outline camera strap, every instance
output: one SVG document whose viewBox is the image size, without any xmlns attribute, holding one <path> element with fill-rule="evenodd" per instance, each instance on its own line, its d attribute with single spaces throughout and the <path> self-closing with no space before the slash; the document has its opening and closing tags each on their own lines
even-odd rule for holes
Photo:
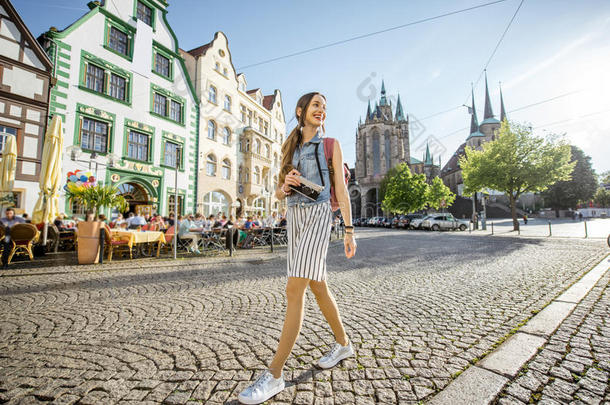
<svg viewBox="0 0 610 405">
<path fill-rule="evenodd" d="M 318 153 L 319 141 L 315 146 L 315 153 L 316 161 L 320 177 L 322 182 L 322 186 L 325 187 L 325 184 L 319 160 Z"/>
</svg>

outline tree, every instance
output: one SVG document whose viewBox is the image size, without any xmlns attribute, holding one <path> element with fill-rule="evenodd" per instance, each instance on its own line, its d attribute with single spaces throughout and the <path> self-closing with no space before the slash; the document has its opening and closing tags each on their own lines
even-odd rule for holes
<svg viewBox="0 0 610 405">
<path fill-rule="evenodd" d="M 389 171 L 384 188 L 384 196 L 382 204 L 383 209 L 394 213 L 405 214 L 423 209 L 427 202 L 426 197 L 428 188 L 428 184 L 426 183 L 424 174 L 412 174 L 406 163 L 402 163 L 392 168 L 396 170 Z"/>
<path fill-rule="evenodd" d="M 605 171 L 605 172 L 600 174 L 599 176 L 599 180 L 602 186 L 603 185 L 610 185 L 610 171 Z"/>
<path fill-rule="evenodd" d="M 549 187 L 542 195 L 547 205 L 556 211 L 556 216 L 559 217 L 559 209 L 575 208 L 580 201 L 589 201 L 594 195 L 598 186 L 597 178 L 591 164 L 591 158 L 585 155 L 583 151 L 575 146 L 571 145 L 571 161 L 576 163 L 573 171 L 571 174 L 572 179 L 565 181 L 559 181 Z"/>
<path fill-rule="evenodd" d="M 610 207 L 610 191 L 600 186 L 594 196 L 594 201 L 598 206 L 603 208 Z"/>
<path fill-rule="evenodd" d="M 428 206 L 437 210 L 440 208 L 446 208 L 452 205 L 455 200 L 456 196 L 443 182 L 439 177 L 434 177 L 431 183 L 428 188 L 426 198 Z"/>
<path fill-rule="evenodd" d="M 459 162 L 461 168 L 466 194 L 477 192 L 487 188 L 503 192 L 509 197 L 514 230 L 518 230 L 519 225 L 516 212 L 516 201 L 524 192 L 542 192 L 549 186 L 559 181 L 565 181 L 569 179 L 576 162 L 570 162 L 570 146 L 561 140 L 557 141 L 554 136 L 546 139 L 533 136 L 530 128 L 522 125 L 504 120 L 493 141 L 484 143 L 480 151 L 467 146 L 465 150 L 465 155 L 460 157 Z"/>
<path fill-rule="evenodd" d="M 87 210 L 91 209 L 97 214 L 101 208 L 105 207 L 116 208 L 122 211 L 126 211 L 129 206 L 124 197 L 118 194 L 118 188 L 110 185 L 80 186 L 70 183 L 66 194 L 69 199 L 83 205 Z"/>
</svg>

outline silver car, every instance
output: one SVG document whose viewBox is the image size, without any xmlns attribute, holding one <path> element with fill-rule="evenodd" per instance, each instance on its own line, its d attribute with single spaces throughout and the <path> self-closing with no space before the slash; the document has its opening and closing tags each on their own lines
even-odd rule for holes
<svg viewBox="0 0 610 405">
<path fill-rule="evenodd" d="M 425 216 L 421 218 L 413 218 L 409 224 L 409 228 L 412 229 L 422 229 L 422 225 L 423 221 L 424 221 L 432 217 L 432 216 L 428 215 L 430 216 Z"/>
<path fill-rule="evenodd" d="M 452 214 L 448 213 L 440 213 L 438 214 L 430 215 L 423 220 L 421 224 L 421 229 L 428 229 L 436 231 L 443 230 L 458 230 L 465 231 L 468 227 L 468 222 L 463 220 L 459 220 L 455 218 Z"/>
</svg>

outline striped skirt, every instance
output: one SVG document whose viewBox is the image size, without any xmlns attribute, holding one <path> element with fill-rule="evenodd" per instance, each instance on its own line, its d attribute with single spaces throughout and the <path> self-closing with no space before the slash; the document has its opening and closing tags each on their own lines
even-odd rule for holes
<svg viewBox="0 0 610 405">
<path fill-rule="evenodd" d="M 287 277 L 301 277 L 319 281 L 326 280 L 326 257 L 330 238 L 333 214 L 330 207 L 330 201 L 306 206 L 295 205 L 288 207 L 287 216 L 288 249 L 287 266 Z"/>
</svg>

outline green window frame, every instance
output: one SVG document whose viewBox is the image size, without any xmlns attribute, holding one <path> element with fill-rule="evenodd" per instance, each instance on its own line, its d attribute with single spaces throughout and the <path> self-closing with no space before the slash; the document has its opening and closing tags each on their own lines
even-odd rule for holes
<svg viewBox="0 0 610 405">
<path fill-rule="evenodd" d="M 151 19 L 150 24 L 142 19 L 142 21 L 151 26 L 154 32 L 156 30 L 157 10 L 157 6 L 153 2 L 146 0 L 134 0 L 133 11 L 133 19 L 137 21 L 139 13 L 138 10 L 140 7 L 140 12 L 144 6 L 145 7 L 150 10 L 151 14 L 150 19 Z"/>
<path fill-rule="evenodd" d="M 113 64 L 82 50 L 81 55 L 79 86 L 80 89 L 106 98 L 113 101 L 131 106 L 132 92 L 133 74 Z"/>
<path fill-rule="evenodd" d="M 155 84 L 151 84 L 150 107 L 150 111 L 151 115 L 159 117 L 184 127 L 185 125 L 186 99 L 175 94 Z"/>
<path fill-rule="evenodd" d="M 105 49 L 130 61 L 133 59 L 134 39 L 136 28 L 124 22 L 111 14 L 105 14 L 106 16 L 103 46 Z M 119 32 L 126 36 L 126 52 L 122 52 L 118 50 L 116 45 L 113 47 L 113 32 L 115 33 Z"/>
<path fill-rule="evenodd" d="M 123 159 L 131 161 L 152 164 L 154 159 L 155 135 L 155 128 L 149 125 L 129 119 L 125 119 L 124 124 L 123 151 Z M 148 138 L 147 156 L 143 159 L 136 157 L 130 156 L 130 144 L 132 140 L 132 134 L 137 134 Z"/>
<path fill-rule="evenodd" d="M 95 152 L 99 155 L 105 155 L 112 152 L 113 150 L 114 131 L 116 118 L 115 114 L 110 113 L 99 109 L 95 107 L 88 106 L 81 104 L 77 104 L 75 116 L 75 126 L 73 144 L 81 146 L 82 149 L 89 152 Z M 82 140 L 83 126 L 87 120 L 90 126 L 91 121 L 101 123 L 107 126 L 106 147 L 106 151 L 96 150 L 91 148 L 83 147 Z"/>
<path fill-rule="evenodd" d="M 175 170 L 175 166 L 166 164 L 166 145 L 169 143 L 174 144 L 179 146 L 180 150 L 180 164 L 179 171 L 184 173 L 185 169 L 184 159 L 185 155 L 185 138 L 171 133 L 164 130 L 162 134 L 161 151 L 161 157 L 160 166 L 170 169 Z"/>
<path fill-rule="evenodd" d="M 152 72 L 161 77 L 172 82 L 173 82 L 174 78 L 174 61 L 177 55 L 174 52 L 155 41 L 153 41 L 152 70 Z M 160 69 L 160 65 L 162 65 L 164 60 L 167 60 L 167 75 Z"/>
</svg>

